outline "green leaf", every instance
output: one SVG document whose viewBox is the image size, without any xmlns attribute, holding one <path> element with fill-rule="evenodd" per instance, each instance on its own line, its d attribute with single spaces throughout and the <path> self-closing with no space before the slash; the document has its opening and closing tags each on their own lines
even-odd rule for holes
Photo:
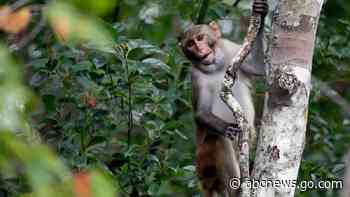
<svg viewBox="0 0 350 197">
<path fill-rule="evenodd" d="M 87 146 L 87 147 L 91 147 L 95 145 L 97 145 L 101 143 L 103 143 L 107 141 L 106 137 L 102 136 L 96 136 L 92 138 L 89 142 Z"/>
<path fill-rule="evenodd" d="M 35 60 L 30 62 L 31 66 L 35 69 L 40 69 L 45 68 L 47 63 L 48 63 L 48 58 L 42 58 L 40 59 L 35 59 Z"/>
<path fill-rule="evenodd" d="M 99 1 L 93 0 L 83 0 L 85 1 L 77 0 L 72 0 L 71 3 L 72 3 L 83 11 L 89 12 L 87 13 L 91 14 L 104 15 L 108 13 L 109 12 L 113 11 L 113 10 L 118 3 L 118 0 L 97 0 Z"/>
<path fill-rule="evenodd" d="M 186 136 L 177 129 L 176 129 L 173 131 L 183 139 L 186 140 L 188 140 L 188 137 Z"/>
<path fill-rule="evenodd" d="M 93 82 L 93 81 L 88 78 L 84 76 L 78 76 L 77 79 L 78 83 L 84 87 L 84 89 L 95 89 L 97 88 L 97 84 Z"/>
<path fill-rule="evenodd" d="M 93 68 L 93 64 L 89 61 L 85 60 L 85 61 L 80 62 L 77 64 L 71 66 L 71 67 L 73 71 L 73 72 L 88 71 L 92 69 Z"/>
<path fill-rule="evenodd" d="M 56 110 L 56 97 L 53 95 L 44 95 L 43 94 L 42 99 L 45 104 L 45 108 L 49 111 L 51 111 L 51 112 Z"/>
<path fill-rule="evenodd" d="M 142 64 L 143 63 L 150 66 L 154 69 L 161 69 L 167 72 L 170 72 L 170 67 L 167 65 L 162 61 L 158 59 L 154 58 L 149 58 L 142 60 Z"/>
<path fill-rule="evenodd" d="M 118 188 L 116 184 L 112 184 L 112 181 L 110 177 L 103 173 L 97 171 L 93 171 L 91 174 L 91 182 L 92 192 L 92 196 L 97 197 L 103 196 L 104 197 L 117 197 L 120 195 L 116 195 L 117 193 Z"/>
</svg>

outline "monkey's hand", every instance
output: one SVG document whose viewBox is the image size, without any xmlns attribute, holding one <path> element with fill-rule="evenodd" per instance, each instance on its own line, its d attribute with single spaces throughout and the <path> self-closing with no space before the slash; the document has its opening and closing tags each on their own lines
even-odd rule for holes
<svg viewBox="0 0 350 197">
<path fill-rule="evenodd" d="M 263 19 L 267 14 L 269 9 L 268 5 L 267 0 L 254 0 L 253 5 L 253 9 L 252 7 L 253 14 L 260 14 L 262 17 Z"/>
<path fill-rule="evenodd" d="M 225 136 L 232 140 L 233 140 L 237 139 L 240 132 L 242 132 L 242 130 L 237 126 L 239 125 L 233 124 L 232 124 L 228 126 L 225 131 Z"/>
</svg>

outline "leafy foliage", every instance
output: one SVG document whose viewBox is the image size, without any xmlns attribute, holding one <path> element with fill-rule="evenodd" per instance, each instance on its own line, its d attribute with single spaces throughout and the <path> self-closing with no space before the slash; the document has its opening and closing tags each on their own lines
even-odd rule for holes
<svg viewBox="0 0 350 197">
<path fill-rule="evenodd" d="M 119 188 L 121 196 L 170 196 L 175 193 L 181 196 L 199 196 L 199 187 L 194 168 L 194 127 L 192 119 L 191 104 L 190 64 L 183 56 L 177 46 L 176 36 L 190 20 L 196 21 L 201 7 L 201 0 L 172 0 L 84 1 L 30 1 L 41 6 L 39 14 L 33 14 L 27 29 L 17 34 L 6 34 L 9 48 L 17 59 L 26 64 L 17 68 L 8 56 L 5 48 L 0 50 L 0 65 L 8 65 L 5 70 L 0 66 L 0 110 L 1 130 L 14 133 L 0 136 L 0 165 L 1 170 L 0 193 L 15 195 L 30 193 L 34 196 L 47 196 L 48 192 L 65 195 L 92 193 L 96 196 L 113 196 L 113 187 Z M 344 165 L 343 157 L 348 149 L 349 132 L 350 128 L 349 117 L 332 101 L 322 95 L 318 89 L 313 89 L 310 106 L 307 144 L 300 172 L 299 180 L 336 180 L 343 176 Z M 320 21 L 314 59 L 313 74 L 340 93 L 346 100 L 350 100 L 349 85 L 350 81 L 349 56 L 350 16 L 336 14 L 333 8 L 341 5 L 342 9 L 348 9 L 350 4 L 339 0 L 327 1 Z M 238 42 L 244 34 L 250 5 L 248 1 L 241 1 L 238 8 L 232 6 L 234 1 L 211 1 L 203 21 L 218 20 L 226 29 L 223 35 Z M 309 190 L 300 192 L 296 196 L 337 196 L 336 191 Z M 37 97 L 33 99 L 33 94 L 19 82 L 22 78 L 20 70 L 25 72 L 25 81 Z M 18 170 L 13 163 L 18 163 L 24 170 Z M 48 22 L 41 29 L 41 19 Z M 31 34 L 35 35 L 28 42 L 24 42 Z M 12 173 L 8 180 L 7 169 Z M 257 83 L 258 87 L 263 87 L 264 83 Z M 59 155 L 60 161 L 52 152 Z M 40 145 L 41 141 L 48 146 Z"/>
<path fill-rule="evenodd" d="M 0 170 L 1 176 L 0 180 L 1 186 L 0 188 L 13 195 L 27 194 L 32 196 L 45 197 L 54 193 L 58 196 L 78 196 L 82 195 L 82 190 L 77 186 L 73 186 L 73 181 L 78 185 L 83 185 L 85 188 L 87 184 L 91 185 L 91 189 L 87 190 L 84 196 L 113 196 L 115 195 L 115 189 L 105 176 L 99 172 L 95 171 L 88 175 L 88 181 L 84 183 L 71 173 L 67 168 L 46 146 L 40 145 L 39 135 L 38 137 L 28 124 L 28 114 L 33 98 L 33 96 L 21 82 L 18 66 L 13 61 L 5 48 L 1 44 L 0 48 L 1 66 L 0 74 L 1 78 L 0 89 L 3 93 L 1 97 L 0 114 Z M 97 184 L 104 187 L 104 190 L 97 189 Z"/>
</svg>

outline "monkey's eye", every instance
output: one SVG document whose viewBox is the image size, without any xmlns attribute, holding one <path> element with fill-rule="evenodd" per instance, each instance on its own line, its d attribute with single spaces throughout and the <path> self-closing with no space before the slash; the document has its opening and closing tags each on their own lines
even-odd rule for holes
<svg viewBox="0 0 350 197">
<path fill-rule="evenodd" d="M 197 36 L 197 40 L 200 41 L 202 41 L 204 39 L 204 35 L 202 34 L 201 34 Z"/>
<path fill-rule="evenodd" d="M 187 47 L 191 47 L 196 43 L 192 40 L 187 43 Z"/>
</svg>

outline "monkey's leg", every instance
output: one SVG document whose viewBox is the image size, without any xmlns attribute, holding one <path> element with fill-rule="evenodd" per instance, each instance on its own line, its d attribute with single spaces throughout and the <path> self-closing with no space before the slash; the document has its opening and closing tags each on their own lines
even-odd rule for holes
<svg viewBox="0 0 350 197">
<path fill-rule="evenodd" d="M 220 160 L 217 153 L 218 152 L 217 147 L 217 140 L 221 137 L 215 134 L 209 134 L 205 128 L 197 128 L 197 139 L 196 162 L 196 168 L 197 174 L 201 183 L 204 197 L 213 197 L 217 196 L 216 191 L 222 191 L 218 188 L 223 188 L 223 184 L 221 184 L 221 179 L 220 175 L 223 168 L 220 164 L 224 162 L 216 162 Z"/>
<path fill-rule="evenodd" d="M 215 191 L 211 190 L 203 190 L 203 197 L 218 197 L 217 193 Z"/>
<path fill-rule="evenodd" d="M 226 138 L 221 138 L 220 142 L 218 142 L 217 146 L 222 148 L 220 150 L 220 155 L 222 155 L 224 159 L 223 160 L 223 167 L 221 179 L 221 183 L 222 182 L 224 186 L 221 191 L 223 197 L 224 196 L 233 197 L 237 197 L 238 195 L 238 190 L 231 188 L 230 183 L 231 180 L 235 178 L 239 178 L 240 177 L 240 173 L 239 162 L 237 158 L 238 155 L 236 151 L 232 142 Z"/>
<path fill-rule="evenodd" d="M 199 178 L 204 192 L 203 195 L 206 194 L 205 197 L 206 196 L 210 197 L 214 195 L 211 195 L 216 189 L 218 182 L 218 167 L 216 162 L 217 160 L 216 148 L 215 147 L 216 141 L 216 137 L 212 137 L 214 138 L 206 138 L 206 140 L 202 143 L 197 146 L 197 155 L 196 168 L 197 174 Z"/>
<path fill-rule="evenodd" d="M 239 195 L 239 194 L 238 190 L 235 190 L 231 188 L 225 188 L 225 189 L 222 194 L 223 197 L 238 197 Z"/>
<path fill-rule="evenodd" d="M 230 197 L 234 195 L 230 195 L 229 192 L 230 191 L 225 190 L 222 194 L 223 197 Z"/>
<path fill-rule="evenodd" d="M 197 173 L 201 182 L 203 190 L 203 196 L 208 197 L 219 196 L 216 194 L 220 194 L 220 196 L 224 196 L 235 197 L 237 192 L 237 191 L 230 188 L 229 183 L 230 179 L 240 176 L 239 167 L 232 144 L 232 142 L 223 136 L 208 134 L 207 132 L 206 135 L 201 138 L 197 138 Z M 202 135 L 197 135 L 198 137 Z"/>
</svg>

